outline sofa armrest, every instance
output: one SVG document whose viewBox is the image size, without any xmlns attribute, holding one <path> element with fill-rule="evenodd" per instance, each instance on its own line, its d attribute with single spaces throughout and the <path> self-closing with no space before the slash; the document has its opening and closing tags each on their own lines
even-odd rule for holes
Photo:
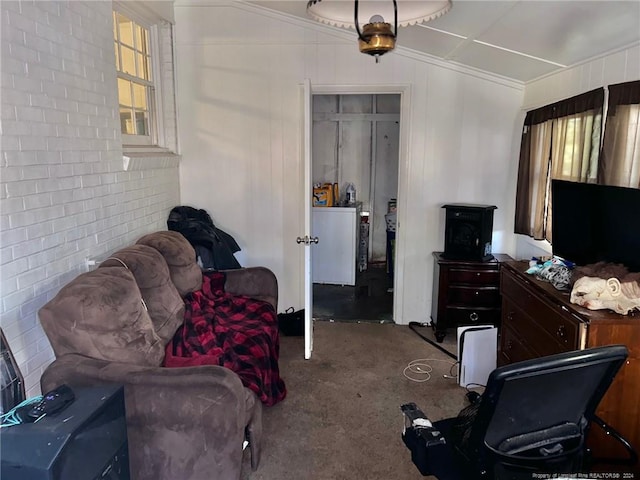
<svg viewBox="0 0 640 480">
<path fill-rule="evenodd" d="M 240 269 L 226 270 L 222 271 L 226 276 L 225 287 L 225 291 L 237 295 L 243 295 L 270 303 L 277 313 L 278 289 L 277 278 L 273 272 L 265 267 L 250 267 Z"/>
<path fill-rule="evenodd" d="M 261 405 L 254 393 L 244 388 L 237 374 L 221 366 L 204 366 L 181 368 L 147 367 L 98 360 L 75 354 L 69 354 L 61 357 L 48 366 L 41 379 L 42 390 L 47 391 L 63 383 L 76 387 L 89 386 L 111 383 L 124 385 L 129 447 L 132 479 L 191 479 L 212 478 L 239 479 L 242 465 L 242 444 L 245 438 L 245 429 L 255 419 L 261 418 Z"/>
</svg>

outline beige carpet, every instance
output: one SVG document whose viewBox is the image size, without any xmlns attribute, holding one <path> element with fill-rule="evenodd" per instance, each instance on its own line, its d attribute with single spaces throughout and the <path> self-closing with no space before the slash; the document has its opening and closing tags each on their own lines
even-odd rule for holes
<svg viewBox="0 0 640 480">
<path fill-rule="evenodd" d="M 243 480 L 407 480 L 424 478 L 410 461 L 410 453 L 401 440 L 403 417 L 400 411 L 400 404 L 414 401 L 433 421 L 455 415 L 466 405 L 465 390 L 457 385 L 456 380 L 442 378 L 450 372 L 454 360 L 424 341 L 406 326 L 372 323 L 342 323 L 316 322 L 313 359 L 304 361 L 304 340 L 298 337 L 281 337 L 280 371 L 288 390 L 288 397 L 277 406 L 264 408 L 264 447 L 260 466 L 256 472 L 250 472 L 248 450 L 245 454 Z M 412 382 L 403 376 L 403 370 L 411 360 L 426 358 L 433 369 L 431 378 L 423 383 Z M 455 339 L 453 334 L 445 338 L 443 346 L 455 354 Z M 421 332 L 433 338 L 430 328 L 420 328 Z"/>
</svg>

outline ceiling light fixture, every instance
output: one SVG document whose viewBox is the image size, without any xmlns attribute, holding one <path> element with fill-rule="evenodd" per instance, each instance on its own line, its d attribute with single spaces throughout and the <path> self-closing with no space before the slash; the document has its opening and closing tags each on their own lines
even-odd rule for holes
<svg viewBox="0 0 640 480">
<path fill-rule="evenodd" d="M 412 0 L 370 0 L 359 5 L 359 1 L 355 0 L 352 7 L 352 0 L 309 0 L 307 4 L 307 11 L 310 16 L 319 22 L 343 28 L 355 28 L 358 34 L 358 40 L 360 51 L 375 57 L 377 64 L 380 56 L 395 48 L 398 27 L 419 24 L 438 18 L 448 12 L 451 7 L 451 0 L 418 1 Z M 371 19 L 361 30 L 359 24 L 359 17 Z M 391 24 L 384 21 L 393 17 L 394 30 L 391 29 Z"/>
</svg>

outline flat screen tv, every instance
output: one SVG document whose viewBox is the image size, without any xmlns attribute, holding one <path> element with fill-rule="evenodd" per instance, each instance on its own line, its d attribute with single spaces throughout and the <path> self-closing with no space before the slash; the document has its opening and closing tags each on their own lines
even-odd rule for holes
<svg viewBox="0 0 640 480">
<path fill-rule="evenodd" d="M 580 265 L 592 264 L 601 261 L 624 264 L 630 271 L 640 271 L 640 189 L 629 188 L 552 180 L 552 242 L 553 254 Z"/>
</svg>

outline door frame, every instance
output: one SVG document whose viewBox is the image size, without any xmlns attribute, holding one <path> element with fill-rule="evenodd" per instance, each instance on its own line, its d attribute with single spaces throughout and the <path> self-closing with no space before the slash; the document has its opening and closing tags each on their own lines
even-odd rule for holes
<svg viewBox="0 0 640 480">
<path fill-rule="evenodd" d="M 408 156 L 409 148 L 409 128 L 411 108 L 411 86 L 407 84 L 393 85 L 339 85 L 319 84 L 311 83 L 311 96 L 332 94 L 337 95 L 362 94 L 400 94 L 401 100 L 398 164 L 397 221 L 394 264 L 393 317 L 394 322 L 402 324 L 402 320 L 404 308 L 403 296 L 397 293 L 403 291 L 405 264 L 404 260 L 405 256 L 406 241 L 402 226 L 408 209 L 406 205 L 406 192 L 408 184 L 409 160 Z M 312 277 L 305 278 L 305 282 L 310 282 L 312 288 Z M 305 185 L 304 192 L 312 186 Z M 310 210 L 307 215 L 311 215 Z"/>
</svg>

